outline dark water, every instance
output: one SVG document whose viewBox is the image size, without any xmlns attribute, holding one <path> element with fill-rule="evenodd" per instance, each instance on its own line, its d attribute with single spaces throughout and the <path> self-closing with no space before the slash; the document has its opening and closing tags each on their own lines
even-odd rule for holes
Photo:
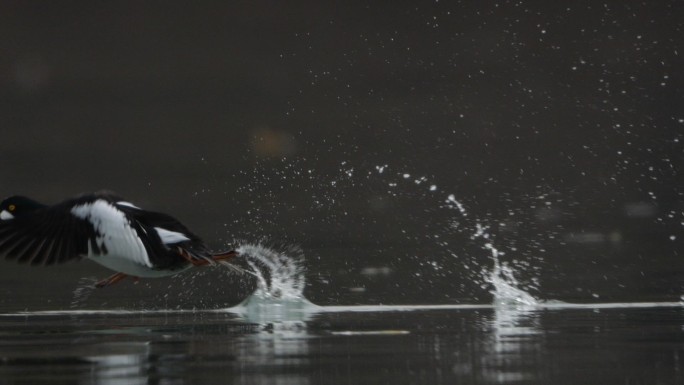
<svg viewBox="0 0 684 385">
<path fill-rule="evenodd" d="M 0 2 L 0 198 L 21 193 L 50 204 L 86 191 L 112 189 L 140 207 L 173 214 L 217 250 L 257 242 L 284 246 L 297 269 L 280 271 L 285 282 L 302 273 L 296 296 L 326 307 L 305 312 L 298 305 L 281 315 L 282 302 L 245 316 L 211 309 L 231 309 L 260 288 L 260 280 L 213 269 L 94 291 L 85 286 L 112 273 L 90 262 L 39 268 L 0 262 L 0 383 L 128 383 L 362 384 L 397 383 L 684 384 L 681 296 L 684 292 L 684 76 L 684 9 L 680 1 L 526 1 L 462 2 L 444 1 L 355 3 L 254 1 L 191 4 L 173 1 L 124 3 Z M 449 309 L 389 311 L 383 304 L 457 305 Z M 554 302 L 595 303 L 597 307 L 548 306 Z"/>
<path fill-rule="evenodd" d="M 676 384 L 684 379 L 682 370 L 684 350 L 684 302 L 608 302 L 585 304 L 540 300 L 529 294 L 515 277 L 516 272 L 499 261 L 500 251 L 488 244 L 495 267 L 481 271 L 490 288 L 491 303 L 396 305 L 337 305 L 319 306 L 305 299 L 307 273 L 300 257 L 260 245 L 246 244 L 239 249 L 251 273 L 238 276 L 257 281 L 252 294 L 236 306 L 206 310 L 166 310 L 160 305 L 169 303 L 168 293 L 153 303 L 136 301 L 139 310 L 130 305 L 122 310 L 103 302 L 103 291 L 92 288 L 91 284 L 81 283 L 72 294 L 71 310 L 22 310 L 6 309 L 0 316 L 0 379 L 3 384 L 71 383 L 94 384 L 206 384 L 225 383 L 264 384 L 509 384 L 588 383 L 607 384 Z M 201 293 L 189 286 L 193 281 L 175 281 L 200 305 Z M 141 293 L 153 294 L 150 287 L 141 287 Z M 87 308 L 91 303 L 100 304 L 97 310 Z"/>
<path fill-rule="evenodd" d="M 478 308 L 360 312 L 352 307 L 309 314 L 303 320 L 257 321 L 229 312 L 95 314 L 91 313 L 14 315 L 0 316 L 0 383 L 7 384 L 204 384 L 230 383 L 251 384 L 631 384 L 678 384 L 684 382 L 684 310 L 680 307 L 658 307 L 632 308 L 624 304 L 611 308 L 522 309 L 485 306 Z"/>
</svg>

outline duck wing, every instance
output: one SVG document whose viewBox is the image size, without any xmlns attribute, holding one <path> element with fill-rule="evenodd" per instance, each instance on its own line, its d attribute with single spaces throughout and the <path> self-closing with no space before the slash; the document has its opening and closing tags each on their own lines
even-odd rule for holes
<svg viewBox="0 0 684 385">
<path fill-rule="evenodd" d="M 79 259 L 88 254 L 89 249 L 99 251 L 100 247 L 96 242 L 97 232 L 89 222 L 72 214 L 69 206 L 67 202 L 53 206 L 37 209 L 30 213 L 12 219 L 0 221 L 0 257 L 34 265 L 47 265 Z"/>
<path fill-rule="evenodd" d="M 127 215 L 131 225 L 139 234 L 146 234 L 143 241 L 152 261 L 156 265 L 164 265 L 172 262 L 163 260 L 169 257 L 169 250 L 171 250 L 174 257 L 178 255 L 186 255 L 195 260 L 211 260 L 206 244 L 177 219 L 167 214 L 144 210 L 124 202 L 117 202 L 116 207 Z"/>
</svg>

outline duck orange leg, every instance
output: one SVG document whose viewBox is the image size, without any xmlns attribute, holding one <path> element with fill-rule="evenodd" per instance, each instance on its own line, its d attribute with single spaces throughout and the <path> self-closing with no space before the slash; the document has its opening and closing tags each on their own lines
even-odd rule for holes
<svg viewBox="0 0 684 385">
<path fill-rule="evenodd" d="M 179 247 L 178 250 L 179 254 L 190 263 L 195 266 L 204 266 L 218 262 L 229 260 L 238 255 L 237 251 L 230 251 L 221 253 L 211 254 L 211 260 L 203 258 L 200 259 L 194 258 L 185 250 Z"/>
<path fill-rule="evenodd" d="M 104 288 L 104 287 L 112 285 L 122 280 L 127 277 L 129 276 L 123 273 L 119 272 L 118 272 L 107 278 L 102 280 L 95 283 L 95 287 L 100 288 Z"/>
<path fill-rule="evenodd" d="M 233 258 L 239 255 L 240 254 L 236 251 L 234 250 L 226 252 L 213 254 L 212 253 L 211 258 L 215 261 L 219 262 L 221 261 L 225 261 Z"/>
</svg>

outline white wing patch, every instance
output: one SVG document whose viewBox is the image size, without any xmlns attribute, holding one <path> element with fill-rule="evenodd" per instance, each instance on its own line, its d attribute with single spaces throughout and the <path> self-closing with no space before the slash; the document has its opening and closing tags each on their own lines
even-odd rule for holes
<svg viewBox="0 0 684 385">
<path fill-rule="evenodd" d="M 115 203 L 118 205 L 123 206 L 124 206 L 140 210 L 140 207 L 138 207 L 131 203 L 126 201 L 119 201 Z"/>
<path fill-rule="evenodd" d="M 162 242 L 166 245 L 168 245 L 190 240 L 187 236 L 182 233 L 178 232 L 171 231 L 158 227 L 153 228 L 156 230 Z"/>
<path fill-rule="evenodd" d="M 139 264 L 148 267 L 152 267 L 149 257 L 143 244 L 136 231 L 130 226 L 130 222 L 123 213 L 110 203 L 100 199 L 93 202 L 73 207 L 70 212 L 76 217 L 87 220 L 93 225 L 97 232 L 102 235 L 96 238 L 97 245 L 105 247 L 107 251 L 106 258 L 110 263 L 115 261 L 110 258 L 116 258 Z M 89 244 L 89 248 L 88 257 L 100 263 L 100 258 L 102 255 L 94 253 Z"/>
</svg>

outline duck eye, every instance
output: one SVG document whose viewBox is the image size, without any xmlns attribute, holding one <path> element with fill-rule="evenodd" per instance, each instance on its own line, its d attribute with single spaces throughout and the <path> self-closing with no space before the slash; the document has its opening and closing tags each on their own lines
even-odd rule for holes
<svg viewBox="0 0 684 385">
<path fill-rule="evenodd" d="M 17 207 L 13 204 L 10 204 L 8 207 L 9 211 L 14 211 L 16 208 Z"/>
</svg>

